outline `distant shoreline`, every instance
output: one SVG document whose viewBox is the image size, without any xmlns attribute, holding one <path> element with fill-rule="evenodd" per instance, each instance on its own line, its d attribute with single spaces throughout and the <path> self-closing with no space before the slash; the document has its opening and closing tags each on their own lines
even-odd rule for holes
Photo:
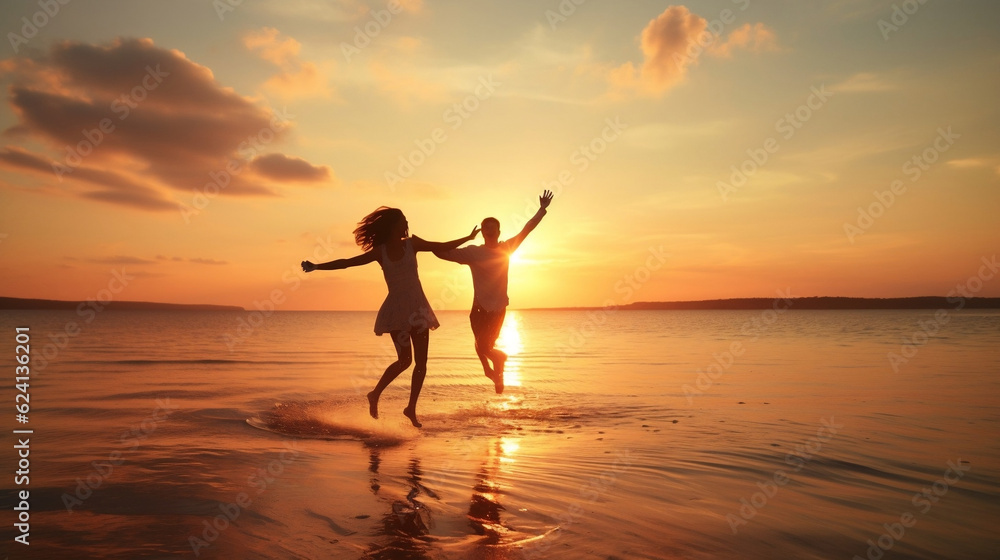
<svg viewBox="0 0 1000 560">
<path fill-rule="evenodd" d="M 102 302 L 96 301 L 70 301 L 0 297 L 0 310 L 77 310 L 82 306 L 89 309 L 99 308 L 108 310 L 149 311 L 244 311 L 244 308 L 237 306 L 202 304 L 180 304 L 151 302 L 117 301 Z"/>
<path fill-rule="evenodd" d="M 1000 309 L 1000 298 L 979 297 L 969 298 L 929 296 L 920 297 L 882 298 L 826 297 L 793 297 L 783 301 L 782 308 L 794 310 L 874 310 L 909 309 Z M 0 297 L 0 310 L 78 310 L 81 305 L 87 308 L 95 306 L 110 310 L 149 311 L 248 311 L 240 306 L 204 304 L 183 304 L 148 302 L 122 301 L 102 302 L 70 301 Z M 711 300 L 666 302 L 639 302 L 615 307 L 616 310 L 760 310 L 773 308 L 774 298 L 732 298 Z M 562 307 L 558 308 L 514 308 L 525 311 L 541 310 L 550 311 L 581 311 L 611 309 L 603 307 Z"/>
<path fill-rule="evenodd" d="M 891 298 L 865 298 L 820 296 L 780 299 L 782 309 L 799 310 L 877 310 L 900 309 L 1000 309 L 1000 298 L 978 297 L 969 298 L 934 296 Z M 773 308 L 776 300 L 772 298 L 733 298 L 728 299 L 670 302 L 637 302 L 616 307 L 619 310 L 760 310 Z M 605 309 L 601 307 L 581 307 L 577 308 L 558 308 L 569 310 L 582 310 Z"/>
</svg>

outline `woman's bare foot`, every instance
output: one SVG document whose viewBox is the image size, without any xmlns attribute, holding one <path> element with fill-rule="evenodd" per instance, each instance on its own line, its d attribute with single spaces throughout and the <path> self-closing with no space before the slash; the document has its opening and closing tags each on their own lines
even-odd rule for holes
<svg viewBox="0 0 1000 560">
<path fill-rule="evenodd" d="M 378 402 L 379 398 L 374 393 L 374 391 L 367 393 L 367 398 L 369 402 L 369 411 L 372 418 L 378 419 Z"/>
<path fill-rule="evenodd" d="M 412 408 L 407 407 L 403 410 L 403 414 L 411 421 L 412 425 L 418 428 L 422 427 L 422 424 L 417 420 L 415 412 Z"/>
</svg>

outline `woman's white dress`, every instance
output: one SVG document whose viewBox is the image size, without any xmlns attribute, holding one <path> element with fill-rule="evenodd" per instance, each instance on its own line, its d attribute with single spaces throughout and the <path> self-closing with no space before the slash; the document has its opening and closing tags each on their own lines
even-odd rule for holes
<svg viewBox="0 0 1000 560">
<path fill-rule="evenodd" d="M 439 324 L 422 289 L 417 272 L 417 262 L 411 239 L 405 239 L 404 244 L 404 255 L 396 262 L 389 258 L 385 245 L 381 245 L 378 262 L 382 268 L 388 290 L 388 294 L 377 315 L 374 331 L 378 335 L 395 331 L 420 331 L 437 328 Z"/>
</svg>

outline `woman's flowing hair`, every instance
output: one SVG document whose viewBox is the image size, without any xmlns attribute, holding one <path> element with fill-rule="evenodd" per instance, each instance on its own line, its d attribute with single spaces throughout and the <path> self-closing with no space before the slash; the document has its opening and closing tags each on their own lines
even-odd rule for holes
<svg viewBox="0 0 1000 560">
<path fill-rule="evenodd" d="M 377 245 L 383 244 L 387 242 L 394 226 L 401 220 L 405 220 L 405 216 L 400 209 L 382 206 L 363 218 L 354 232 L 356 243 L 366 251 L 370 250 Z M 408 228 L 403 233 L 404 237 L 408 236 Z"/>
</svg>

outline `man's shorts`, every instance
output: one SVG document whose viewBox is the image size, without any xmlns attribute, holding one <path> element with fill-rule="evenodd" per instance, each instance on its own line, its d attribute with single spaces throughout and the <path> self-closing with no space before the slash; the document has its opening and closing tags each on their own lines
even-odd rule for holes
<svg viewBox="0 0 1000 560">
<path fill-rule="evenodd" d="M 506 310 L 505 308 L 498 311 L 487 311 L 475 303 L 470 313 L 470 319 L 471 327 L 475 337 L 477 347 L 484 350 L 488 350 L 494 347 L 498 338 L 504 321 Z"/>
</svg>

